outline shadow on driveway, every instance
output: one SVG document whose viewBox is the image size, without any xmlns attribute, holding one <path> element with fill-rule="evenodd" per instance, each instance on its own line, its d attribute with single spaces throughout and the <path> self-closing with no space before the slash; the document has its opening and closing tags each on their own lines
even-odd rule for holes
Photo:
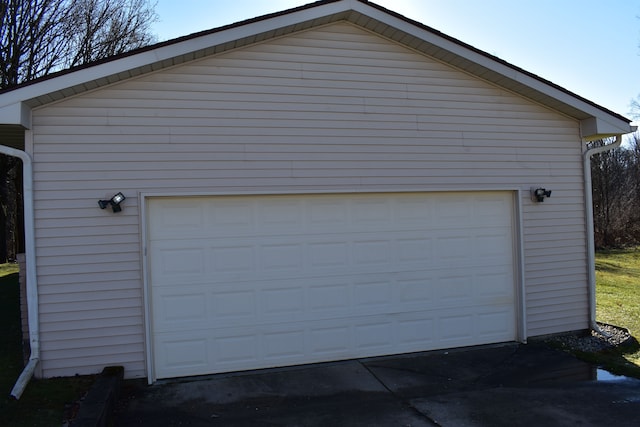
<svg viewBox="0 0 640 427">
<path fill-rule="evenodd" d="M 125 382 L 119 407 L 115 413 L 116 426 L 158 425 L 163 426 L 479 426 L 637 426 L 640 418 L 640 380 L 608 376 L 606 381 L 597 379 L 597 369 L 565 353 L 536 343 L 526 345 L 512 344 L 430 352 L 237 373 L 158 382 L 151 387 L 140 381 Z"/>
</svg>

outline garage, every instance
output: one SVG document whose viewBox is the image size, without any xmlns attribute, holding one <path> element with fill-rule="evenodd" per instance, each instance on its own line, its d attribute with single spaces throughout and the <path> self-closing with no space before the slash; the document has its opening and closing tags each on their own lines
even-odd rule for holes
<svg viewBox="0 0 640 427">
<path fill-rule="evenodd" d="M 152 363 L 158 379 L 411 352 L 515 340 L 517 331 L 514 261 L 514 194 L 505 192 L 327 194 L 189 197 L 147 197 L 147 265 Z"/>
</svg>

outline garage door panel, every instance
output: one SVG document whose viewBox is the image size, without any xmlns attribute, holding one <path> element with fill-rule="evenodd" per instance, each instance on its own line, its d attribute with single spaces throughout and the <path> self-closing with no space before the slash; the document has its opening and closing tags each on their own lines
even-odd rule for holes
<svg viewBox="0 0 640 427">
<path fill-rule="evenodd" d="M 347 230 L 350 223 L 349 218 L 349 208 L 347 199 L 328 196 L 314 199 L 309 199 L 306 205 L 306 218 L 308 222 L 308 230 L 312 233 L 322 232 L 328 230 Z"/>
<path fill-rule="evenodd" d="M 216 200 L 214 204 L 212 200 L 200 200 L 201 205 L 207 214 L 207 223 L 217 229 L 218 227 L 223 230 L 232 230 L 236 228 L 242 232 L 253 227 L 255 223 L 254 208 L 256 201 L 250 198 L 236 197 L 221 199 Z"/>
<path fill-rule="evenodd" d="M 252 245 L 248 243 L 239 242 L 235 245 L 228 245 L 221 247 L 209 247 L 205 249 L 207 253 L 205 257 L 207 261 L 206 265 L 213 271 L 222 274 L 240 275 L 255 271 L 256 265 L 256 248 Z"/>
<path fill-rule="evenodd" d="M 151 255 L 157 262 L 151 272 L 154 277 L 154 285 L 171 284 L 178 278 L 184 282 L 197 281 L 204 278 L 222 283 L 232 280 L 254 280 L 265 277 L 270 279 L 347 274 L 356 274 L 388 271 L 390 265 L 398 272 L 420 269 L 447 269 L 463 267 L 470 269 L 490 267 L 511 269 L 511 264 L 505 264 L 505 259 L 510 260 L 512 255 L 505 249 L 493 249 L 511 242 L 506 235 L 497 237 L 472 239 L 467 237 L 453 237 L 444 239 L 402 238 L 384 241 L 366 238 L 349 241 L 313 241 L 306 243 L 284 243 L 282 239 L 268 239 L 269 243 L 249 245 L 248 241 L 241 240 L 235 245 L 221 245 L 203 240 L 202 244 L 210 247 L 195 247 L 197 240 L 184 241 L 176 240 L 155 243 Z M 474 247 L 485 247 L 484 253 L 472 253 Z"/>
<path fill-rule="evenodd" d="M 289 327 L 279 327 L 281 328 L 265 331 L 261 336 L 263 347 L 264 361 L 269 364 L 278 365 L 293 363 L 299 363 L 300 360 L 304 360 L 306 355 L 305 346 L 305 338 L 306 332 L 304 328 L 292 329 Z"/>
<path fill-rule="evenodd" d="M 352 315 L 369 315 L 430 310 L 439 307 L 450 307 L 473 306 L 479 303 L 513 305 L 512 275 L 495 273 L 489 266 L 481 270 L 471 269 L 460 269 L 454 272 L 443 268 L 438 275 L 430 270 L 406 273 L 366 274 L 323 278 L 307 278 L 302 284 L 300 279 L 249 281 L 223 285 L 214 282 L 208 283 L 155 287 L 154 303 L 157 330 L 187 327 L 186 322 L 190 322 L 190 327 L 199 327 L 197 323 L 206 325 L 215 320 L 218 328 L 230 325 L 261 323 L 274 323 L 312 319 L 346 318 Z"/>
<path fill-rule="evenodd" d="M 438 319 L 438 341 L 447 344 L 447 346 L 453 346 L 453 342 L 457 343 L 462 342 L 472 342 L 474 337 L 474 332 L 475 326 L 473 323 L 473 314 L 469 313 L 469 309 L 464 310 L 459 308 L 455 310 L 448 310 L 441 314 Z"/>
<path fill-rule="evenodd" d="M 493 338 L 503 337 L 506 334 L 513 334 L 515 326 L 512 320 L 506 321 L 513 318 L 513 311 L 506 305 L 501 308 L 491 307 L 492 306 L 459 307 L 454 311 L 448 308 L 444 308 L 440 311 L 438 332 L 447 332 L 440 334 L 440 339 L 447 340 L 456 340 L 461 337 L 466 337 L 474 344 L 479 344 L 493 341 L 486 341 L 483 337 L 491 336 Z"/>
<path fill-rule="evenodd" d="M 481 261 L 486 259 L 490 260 L 503 259 L 507 255 L 507 251 L 510 246 L 511 236 L 502 229 L 498 229 L 492 234 L 490 234 L 485 230 L 482 234 L 474 236 L 474 247 L 482 247 L 486 249 L 475 256 Z"/>
<path fill-rule="evenodd" d="M 381 311 L 389 311 L 389 306 L 393 303 L 392 296 L 392 282 L 387 278 L 383 276 L 381 277 L 372 277 L 367 280 L 358 280 L 353 287 L 353 295 L 354 293 L 353 303 L 357 312 Z"/>
<path fill-rule="evenodd" d="M 222 370 L 244 366 L 264 366 L 264 362 L 261 363 L 258 356 L 261 352 L 260 343 L 261 337 L 264 333 L 261 329 L 255 330 L 247 330 L 246 328 L 238 330 L 234 329 L 229 329 L 226 334 L 220 335 L 214 335 L 210 339 L 212 343 L 212 362 Z"/>
<path fill-rule="evenodd" d="M 277 232 L 298 233 L 305 232 L 304 209 L 303 200 L 266 200 L 259 202 L 259 206 L 254 206 L 254 212 L 260 212 L 255 216 L 257 227 L 264 232 Z"/>
<path fill-rule="evenodd" d="M 497 192 L 492 194 L 488 193 L 477 193 L 477 196 L 473 198 L 473 214 L 478 224 L 484 227 L 493 226 L 499 226 L 503 225 L 504 213 L 506 211 L 512 209 L 512 200 L 504 197 L 504 193 Z"/>
<path fill-rule="evenodd" d="M 428 349 L 433 347 L 436 341 L 436 329 L 437 319 L 433 314 L 425 315 L 425 313 L 415 313 L 413 314 L 407 314 L 399 316 L 398 323 L 397 333 L 395 346 L 402 352 L 420 351 L 422 349 Z"/>
<path fill-rule="evenodd" d="M 260 302 L 261 312 L 266 320 L 271 317 L 282 318 L 282 317 L 290 319 L 296 314 L 302 315 L 306 311 L 304 302 L 305 298 L 304 291 L 297 283 L 291 285 L 285 288 L 263 289 L 260 293 Z"/>
<path fill-rule="evenodd" d="M 425 225 L 431 224 L 433 220 L 435 203 L 431 200 L 419 196 L 413 197 L 406 197 L 402 196 L 393 199 L 393 207 L 395 224 L 404 227 L 418 226 L 419 228 Z"/>
<path fill-rule="evenodd" d="M 206 324 L 208 320 L 209 309 L 205 292 L 201 291 L 200 287 L 189 289 L 182 288 L 180 294 L 172 294 L 166 295 L 159 291 L 157 297 L 159 301 L 154 301 L 158 323 L 158 327 L 162 329 L 162 324 L 174 326 L 181 323 L 181 327 L 186 327 L 185 322 L 190 322 L 189 327 L 195 326 L 195 322 Z"/>
<path fill-rule="evenodd" d="M 322 316 L 331 318 L 334 317 L 342 317 L 348 312 L 351 305 L 351 287 L 349 282 L 344 279 L 328 279 L 309 284 L 309 310 L 314 312 L 314 317 Z"/>
<path fill-rule="evenodd" d="M 434 307 L 436 302 L 435 295 L 435 284 L 431 272 L 421 272 L 412 274 L 402 275 L 397 279 L 397 295 L 398 303 L 403 311 L 422 311 Z"/>
<path fill-rule="evenodd" d="M 158 334 L 156 352 L 162 355 L 163 375 L 168 377 L 177 376 L 199 375 L 203 373 L 204 359 L 207 365 L 206 372 L 212 373 L 246 369 L 254 369 L 305 363 L 406 352 L 466 345 L 481 344 L 493 339 L 504 340 L 504 326 L 497 325 L 509 314 L 502 316 L 491 312 L 484 316 L 477 314 L 450 314 L 447 309 L 428 314 L 422 313 L 403 314 L 396 316 L 382 316 L 364 317 L 348 324 L 342 319 L 308 322 L 304 327 L 296 326 L 289 328 L 284 325 L 265 325 L 214 330 L 191 331 L 187 334 L 180 332 Z M 469 324 L 474 325 L 470 331 Z"/>
<path fill-rule="evenodd" d="M 347 267 L 349 264 L 349 254 L 350 252 L 348 243 L 340 240 L 327 240 L 321 241 L 310 241 L 308 244 L 308 260 L 310 268 L 334 271 L 336 268 L 343 267 Z"/>
<path fill-rule="evenodd" d="M 415 233 L 409 233 L 413 234 L 407 237 L 401 236 L 395 240 L 394 254 L 397 258 L 398 262 L 412 269 L 419 268 L 424 268 L 433 264 L 435 257 L 434 253 L 435 243 L 435 238 L 424 236 L 416 236 Z"/>
<path fill-rule="evenodd" d="M 362 319 L 354 325 L 355 333 L 355 343 L 358 353 L 367 354 L 388 354 L 392 349 L 391 345 L 393 330 L 393 324 L 386 319 L 372 320 L 374 319 Z"/>
<path fill-rule="evenodd" d="M 303 243 L 273 243 L 259 246 L 258 269 L 267 273 L 267 274 L 274 271 L 279 272 L 285 272 L 289 271 L 294 273 L 298 271 L 303 264 Z"/>
<path fill-rule="evenodd" d="M 205 211 L 202 203 L 194 199 L 188 200 L 183 200 L 185 203 L 175 203 L 175 199 L 158 199 L 153 202 L 156 206 L 152 220 L 148 224 L 150 238 L 159 240 L 173 238 L 183 238 L 186 236 L 197 236 L 205 226 Z"/>
<path fill-rule="evenodd" d="M 499 340 L 507 334 L 514 334 L 513 326 L 513 314 L 511 310 L 505 309 L 500 311 L 494 311 L 483 313 L 479 313 L 476 315 L 475 334 L 481 342 L 490 342 Z"/>
<path fill-rule="evenodd" d="M 475 272 L 475 277 L 474 290 L 476 298 L 489 297 L 494 297 L 499 296 L 508 298 L 512 301 L 514 294 L 513 290 L 514 276 L 509 272 L 504 270 L 500 271 L 494 271 L 494 267 L 485 267 L 480 270 Z"/>
<path fill-rule="evenodd" d="M 434 218 L 434 222 L 443 227 L 449 227 L 453 228 L 461 224 L 470 224 L 473 219 L 472 207 L 470 203 L 474 203 L 472 199 L 470 200 L 463 196 L 444 196 L 436 205 Z"/>
<path fill-rule="evenodd" d="M 159 199 L 149 199 L 148 243 L 154 367 L 159 378 L 220 372 L 397 353 L 511 340 L 515 339 L 512 196 L 506 193 L 319 195 L 293 196 L 253 196 Z"/>
<path fill-rule="evenodd" d="M 250 325 L 261 320 L 258 314 L 257 293 L 254 289 L 211 292 L 210 290 L 201 291 L 201 286 L 184 286 L 177 289 L 156 289 L 153 298 L 153 306 L 154 328 L 155 332 L 186 331 L 211 328 L 214 321 L 216 327 L 223 327 L 245 325 Z"/>
<path fill-rule="evenodd" d="M 163 371 L 170 372 L 177 375 L 194 375 L 195 372 L 201 372 L 207 369 L 210 364 L 210 341 L 198 331 L 187 331 L 175 336 L 168 336 L 165 334 L 159 334 L 155 337 L 154 344 L 154 353 L 157 365 L 163 366 Z"/>
<path fill-rule="evenodd" d="M 193 289 L 183 288 L 183 293 L 177 294 L 175 291 L 168 293 L 158 290 L 154 293 L 153 300 L 154 331 L 156 332 L 189 330 L 205 328 L 210 324 L 210 307 L 206 292 L 201 292 L 197 289 Z"/>
<path fill-rule="evenodd" d="M 206 252 L 204 248 L 198 247 L 193 247 L 193 243 L 187 246 L 178 244 L 174 245 L 165 242 L 163 247 L 156 246 L 151 252 L 151 255 L 156 262 L 151 273 L 156 280 L 154 283 L 160 285 L 163 281 L 169 284 L 173 284 L 175 280 L 183 279 L 181 280 L 196 281 L 206 276 Z"/>
<path fill-rule="evenodd" d="M 439 275 L 437 282 L 438 283 L 436 297 L 440 306 L 463 306 L 473 304 L 473 287 L 472 285 L 473 279 L 467 275 L 464 275 L 464 271 L 457 271 Z"/>
<path fill-rule="evenodd" d="M 436 258 L 440 267 L 450 267 L 452 268 L 457 265 L 468 265 L 473 262 L 472 238 L 468 236 L 457 236 L 453 235 L 448 237 L 440 237 L 436 239 Z"/>
</svg>

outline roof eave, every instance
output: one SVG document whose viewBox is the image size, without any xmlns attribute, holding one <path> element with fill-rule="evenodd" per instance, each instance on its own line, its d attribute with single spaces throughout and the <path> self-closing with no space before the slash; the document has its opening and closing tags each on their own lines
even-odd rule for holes
<svg viewBox="0 0 640 427">
<path fill-rule="evenodd" d="M 632 126 L 627 122 L 617 122 L 609 120 L 605 117 L 600 116 L 596 117 L 595 116 L 580 121 L 580 129 L 583 140 L 587 142 L 602 139 L 618 136 L 635 132 L 638 129 L 634 126 Z"/>
<path fill-rule="evenodd" d="M 27 106 L 25 102 L 19 101 L 10 104 L 1 106 L 0 109 L 0 124 L 5 125 L 11 125 L 20 126 L 28 130 L 31 126 L 31 110 L 29 106 Z"/>
</svg>

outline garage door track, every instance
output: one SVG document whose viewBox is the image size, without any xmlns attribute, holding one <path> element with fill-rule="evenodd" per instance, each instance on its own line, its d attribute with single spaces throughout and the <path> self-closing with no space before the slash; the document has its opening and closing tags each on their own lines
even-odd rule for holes
<svg viewBox="0 0 640 427">
<path fill-rule="evenodd" d="M 509 344 L 348 361 L 165 381 L 149 386 L 140 381 L 126 381 L 116 415 L 116 426 L 156 425 L 161 426 L 497 426 L 637 426 L 640 418 L 640 380 L 612 376 L 567 354 L 540 344 Z"/>
</svg>

